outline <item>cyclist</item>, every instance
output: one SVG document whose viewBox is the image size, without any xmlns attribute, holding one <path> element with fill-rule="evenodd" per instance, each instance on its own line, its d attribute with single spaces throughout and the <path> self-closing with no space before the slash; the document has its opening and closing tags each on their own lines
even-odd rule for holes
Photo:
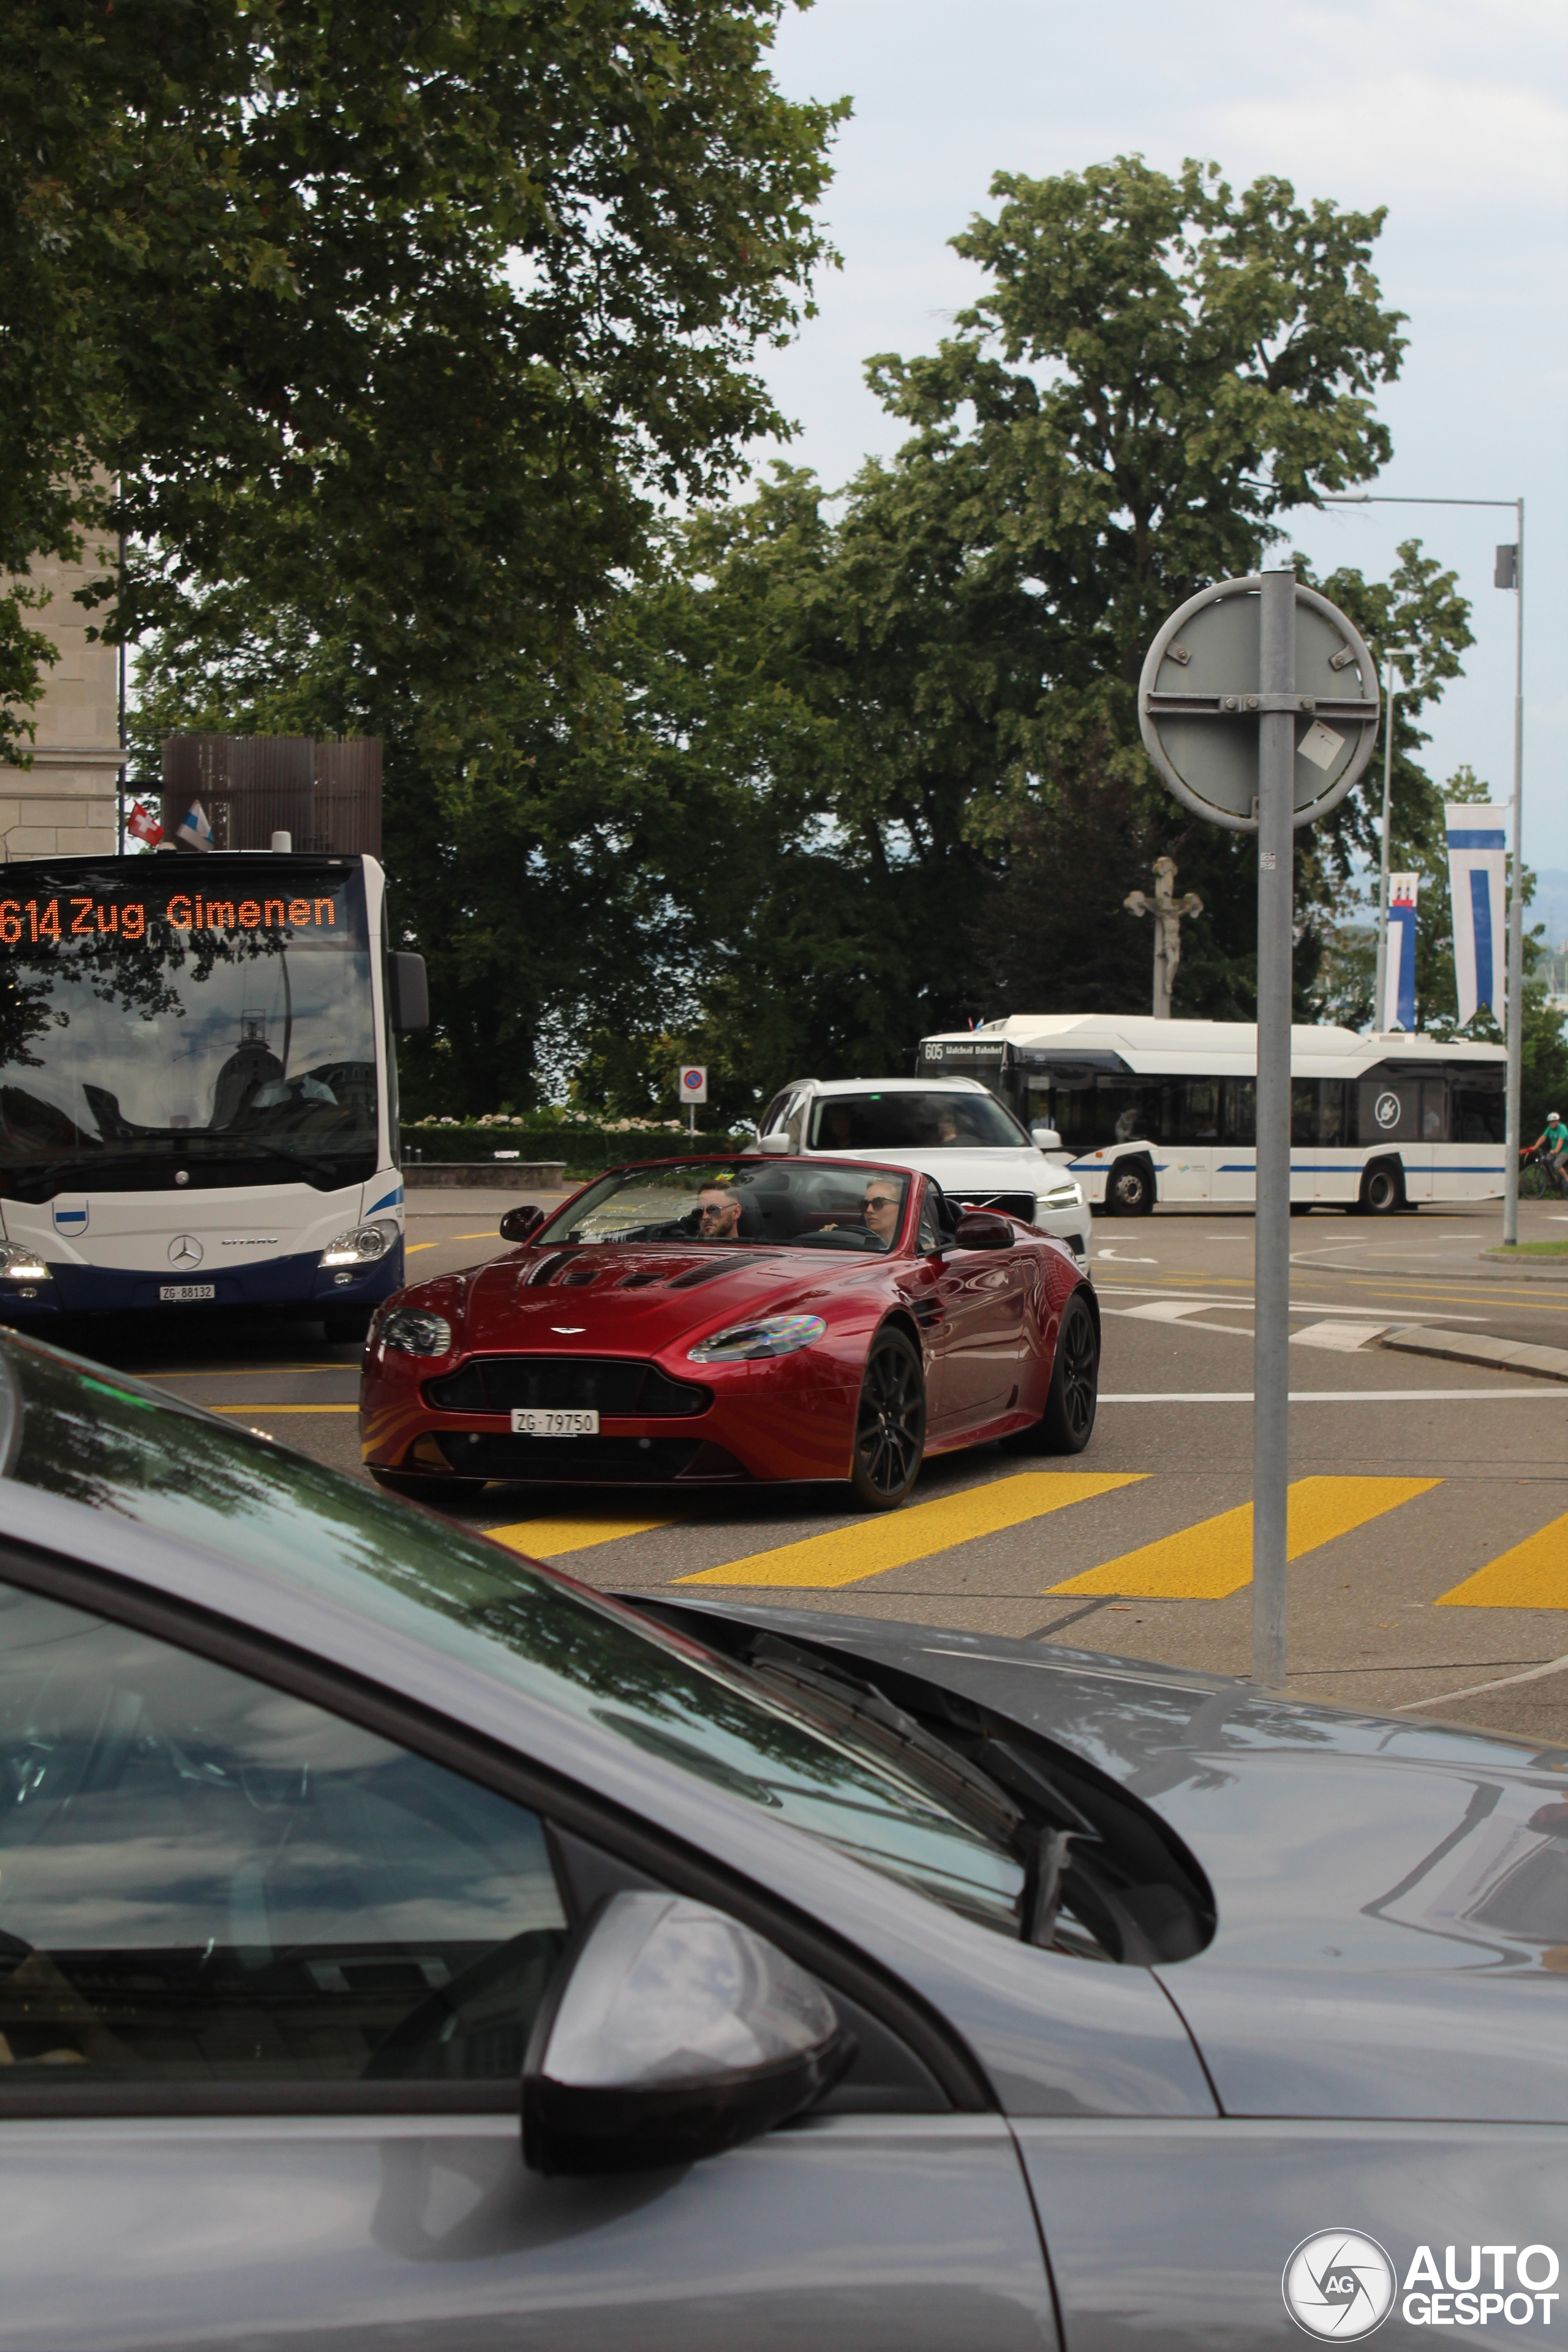
<svg viewBox="0 0 1568 2352">
<path fill-rule="evenodd" d="M 1568 1182 L 1568 1129 L 1555 1109 L 1548 1112 L 1542 1133 L 1529 1149 L 1531 1154 L 1539 1155 L 1539 1163 L 1552 1181 L 1561 1187 Z"/>
</svg>

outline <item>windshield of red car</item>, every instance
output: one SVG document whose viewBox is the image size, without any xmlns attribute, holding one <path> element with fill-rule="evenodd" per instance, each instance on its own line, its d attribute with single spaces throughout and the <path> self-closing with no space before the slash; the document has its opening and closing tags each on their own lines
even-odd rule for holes
<svg viewBox="0 0 1568 2352">
<path fill-rule="evenodd" d="M 878 1254 L 890 1248 L 900 1229 L 910 1178 L 874 1167 L 809 1165 L 763 1159 L 653 1165 L 611 1173 L 592 1185 L 531 1236 L 533 1246 L 590 1244 L 754 1244 Z"/>
</svg>

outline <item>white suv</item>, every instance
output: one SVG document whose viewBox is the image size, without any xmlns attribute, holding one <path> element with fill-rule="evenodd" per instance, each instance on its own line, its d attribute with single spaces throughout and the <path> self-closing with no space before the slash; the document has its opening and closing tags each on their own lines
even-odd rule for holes
<svg viewBox="0 0 1568 2352">
<path fill-rule="evenodd" d="M 766 1107 L 754 1151 L 778 1150 L 874 1161 L 929 1174 L 953 1203 L 1002 1208 L 1065 1241 L 1081 1262 L 1087 1262 L 1091 1216 L 1079 1184 L 1046 1153 L 1058 1139 L 1047 1129 L 1027 1133 L 1008 1108 L 979 1081 L 963 1077 L 833 1080 L 801 1079 L 783 1088 Z"/>
</svg>

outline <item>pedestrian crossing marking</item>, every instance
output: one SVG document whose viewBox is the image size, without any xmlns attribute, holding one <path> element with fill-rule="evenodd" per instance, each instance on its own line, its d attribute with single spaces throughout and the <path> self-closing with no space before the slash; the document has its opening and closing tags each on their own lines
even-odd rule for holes
<svg viewBox="0 0 1568 2352">
<path fill-rule="evenodd" d="M 1253 1507 L 1248 1503 L 1163 1538 L 1046 1590 L 1052 1594 L 1114 1594 L 1131 1598 L 1224 1599 L 1249 1584 L 1252 1576 Z M 1287 1557 L 1292 1561 L 1443 1483 L 1436 1478 L 1311 1476 L 1294 1482 L 1289 1489 Z"/>
<path fill-rule="evenodd" d="M 1007 1529 L 1054 1511 L 1138 1482 L 1148 1474 L 1048 1472 L 1019 1474 L 805 1538 L 800 1541 L 678 1579 L 680 1584 L 837 1589 L 857 1584 L 976 1538 Z"/>
<path fill-rule="evenodd" d="M 1568 1610 L 1568 1517 L 1564 1515 L 1494 1559 L 1442 1597 L 1436 1605 Z"/>
<path fill-rule="evenodd" d="M 551 1559 L 602 1543 L 662 1528 L 676 1523 L 675 1513 L 631 1516 L 622 1509 L 561 1517 L 545 1517 L 484 1529 L 490 1539 L 538 1559 Z"/>
</svg>

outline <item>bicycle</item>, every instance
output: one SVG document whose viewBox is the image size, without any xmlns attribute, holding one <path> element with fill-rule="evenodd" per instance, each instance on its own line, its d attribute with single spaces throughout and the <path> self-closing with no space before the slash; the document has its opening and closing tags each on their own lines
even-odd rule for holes
<svg viewBox="0 0 1568 2352">
<path fill-rule="evenodd" d="M 1559 1161 L 1545 1158 L 1535 1147 L 1521 1153 L 1519 1195 L 1522 1199 L 1542 1199 L 1554 1197 L 1568 1201 L 1568 1181 Z"/>
</svg>

